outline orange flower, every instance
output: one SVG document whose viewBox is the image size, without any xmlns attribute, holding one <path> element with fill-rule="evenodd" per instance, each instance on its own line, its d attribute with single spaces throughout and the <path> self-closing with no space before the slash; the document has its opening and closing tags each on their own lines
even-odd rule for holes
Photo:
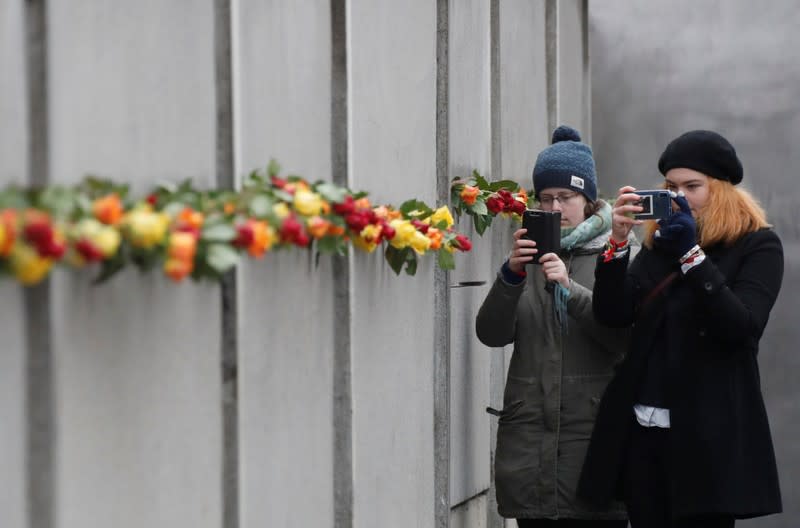
<svg viewBox="0 0 800 528">
<path fill-rule="evenodd" d="M 233 214 L 236 210 L 236 205 L 232 202 L 228 202 L 224 204 L 223 209 L 224 213 L 228 215 Z"/>
<path fill-rule="evenodd" d="M 189 207 L 185 207 L 179 214 L 177 218 L 179 222 L 191 227 L 199 230 L 202 226 L 204 221 L 204 217 L 202 213 L 196 211 Z"/>
<path fill-rule="evenodd" d="M 4 257 L 9 254 L 14 244 L 16 237 L 17 214 L 15 210 L 8 209 L 6 210 L 0 211 L 0 257 Z"/>
<path fill-rule="evenodd" d="M 516 193 L 516 199 L 522 202 L 527 205 L 527 203 L 529 198 L 527 192 L 524 188 L 520 187 L 518 191 Z"/>
<path fill-rule="evenodd" d="M 180 282 L 193 271 L 193 261 L 190 260 L 169 259 L 165 261 L 163 269 L 165 274 L 171 279 L 176 282 Z"/>
<path fill-rule="evenodd" d="M 309 233 L 313 238 L 317 239 L 321 238 L 327 234 L 330 225 L 329 221 L 319 216 L 315 216 L 308 219 L 307 224 L 307 229 Z"/>
<path fill-rule="evenodd" d="M 465 185 L 461 191 L 460 196 L 463 202 L 467 205 L 471 206 L 476 202 L 477 198 L 480 193 L 480 189 L 476 187 L 468 185 Z"/>
<path fill-rule="evenodd" d="M 367 197 L 363 197 L 355 201 L 354 204 L 356 208 L 360 208 L 367 209 L 371 208 L 371 205 Z"/>
<path fill-rule="evenodd" d="M 252 228 L 253 234 L 253 240 L 248 247 L 248 253 L 255 258 L 259 258 L 263 256 L 265 252 L 271 248 L 276 239 L 276 235 L 275 231 L 270 225 L 263 221 L 248 220 L 248 222 Z"/>
<path fill-rule="evenodd" d="M 426 235 L 431 241 L 430 250 L 436 250 L 440 249 L 443 239 L 443 233 L 438 228 L 430 227 L 427 231 Z"/>
<path fill-rule="evenodd" d="M 116 193 L 112 193 L 94 201 L 92 205 L 92 210 L 95 217 L 101 222 L 108 225 L 116 225 L 122 217 L 124 212 L 122 203 L 119 197 Z"/>
<path fill-rule="evenodd" d="M 197 247 L 197 239 L 192 233 L 184 232 L 175 232 L 170 235 L 168 253 L 170 259 L 185 261 L 193 261 Z"/>
<path fill-rule="evenodd" d="M 332 236 L 340 236 L 344 235 L 346 229 L 342 226 L 337 225 L 333 223 L 330 223 L 328 227 L 327 234 L 327 235 Z"/>
</svg>

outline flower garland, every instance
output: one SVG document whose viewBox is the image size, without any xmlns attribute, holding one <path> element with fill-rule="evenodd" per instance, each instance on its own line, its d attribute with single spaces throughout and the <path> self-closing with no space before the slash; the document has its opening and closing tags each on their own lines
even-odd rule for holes
<svg viewBox="0 0 800 528">
<path fill-rule="evenodd" d="M 434 209 L 419 200 L 408 200 L 396 208 L 389 205 L 372 206 L 365 192 L 356 193 L 329 182 L 310 183 L 299 176 L 279 177 L 280 167 L 273 160 L 266 169 L 250 172 L 240 191 L 194 189 L 190 180 L 159 186 L 142 199 L 130 199 L 129 186 L 90 176 L 77 186 L 50 186 L 40 189 L 8 188 L 0 192 L 0 275 L 10 275 L 24 285 L 33 285 L 44 279 L 55 265 L 98 270 L 94 282 L 102 283 L 130 264 L 143 272 L 159 268 L 176 283 L 188 278 L 218 280 L 245 255 L 258 259 L 273 249 L 306 248 L 321 254 L 345 254 L 350 244 L 367 253 L 384 246 L 384 256 L 396 275 L 404 269 L 410 275 L 415 275 L 418 256 L 436 252 L 440 269 L 455 269 L 454 251 L 470 251 L 472 244 L 468 237 L 454 231 L 454 220 L 447 205 Z M 483 233 L 497 213 L 520 215 L 527 202 L 527 193 L 512 181 L 489 183 L 476 172 L 470 180 L 454 180 L 452 200 L 456 214 L 469 213 L 479 234 Z"/>
</svg>

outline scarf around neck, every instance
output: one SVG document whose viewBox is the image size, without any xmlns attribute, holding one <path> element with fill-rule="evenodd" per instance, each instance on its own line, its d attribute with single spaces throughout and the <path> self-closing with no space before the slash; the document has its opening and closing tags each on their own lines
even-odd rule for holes
<svg viewBox="0 0 800 528">
<path fill-rule="evenodd" d="M 569 251 L 589 245 L 593 246 L 596 240 L 604 243 L 611 225 L 612 207 L 607 203 L 603 202 L 599 210 L 576 227 L 561 227 L 561 248 Z M 567 301 L 569 297 L 569 290 L 557 282 L 553 288 L 554 302 L 554 310 L 556 319 L 563 332 L 567 333 Z"/>
</svg>

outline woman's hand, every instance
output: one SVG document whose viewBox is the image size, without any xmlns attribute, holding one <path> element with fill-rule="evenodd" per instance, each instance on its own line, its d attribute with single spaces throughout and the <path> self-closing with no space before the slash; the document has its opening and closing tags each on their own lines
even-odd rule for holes
<svg viewBox="0 0 800 528">
<path fill-rule="evenodd" d="M 539 261 L 542 267 L 542 271 L 545 277 L 548 281 L 560 283 L 564 288 L 569 288 L 569 278 L 566 266 L 556 253 L 547 253 L 542 256 Z"/>
<path fill-rule="evenodd" d="M 643 221 L 634 219 L 633 215 L 643 210 L 642 206 L 632 205 L 641 198 L 635 194 L 635 188 L 631 186 L 625 186 L 619 189 L 617 199 L 612 210 L 612 239 L 616 242 L 621 243 L 626 241 L 633 226 L 642 224 Z"/>
<path fill-rule="evenodd" d="M 520 273 L 524 271 L 525 265 L 533 260 L 534 256 L 538 251 L 535 247 L 537 242 L 522 237 L 528 232 L 524 227 L 513 232 L 514 241 L 511 253 L 509 257 L 509 268 L 516 273 Z"/>
</svg>

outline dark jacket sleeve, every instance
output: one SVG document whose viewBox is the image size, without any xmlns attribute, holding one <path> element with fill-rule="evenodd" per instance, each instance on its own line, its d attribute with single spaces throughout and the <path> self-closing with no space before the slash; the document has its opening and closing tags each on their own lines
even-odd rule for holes
<svg viewBox="0 0 800 528">
<path fill-rule="evenodd" d="M 602 254 L 598 256 L 595 272 L 595 282 L 593 290 L 592 308 L 595 318 L 603 325 L 619 328 L 630 326 L 634 319 L 634 279 L 628 269 L 630 251 L 625 256 L 604 263 Z M 645 250 L 641 251 L 634 261 L 635 264 Z"/>
<path fill-rule="evenodd" d="M 476 335 L 482 343 L 491 347 L 501 347 L 513 342 L 515 337 L 517 314 L 517 306 L 521 295 L 525 288 L 525 282 L 518 284 L 510 284 L 504 281 L 500 272 L 483 302 L 476 318 Z"/>
<path fill-rule="evenodd" d="M 699 265 L 687 272 L 685 279 L 695 290 L 703 311 L 710 332 L 718 339 L 728 342 L 741 342 L 747 340 L 758 340 L 765 329 L 771 309 L 775 302 L 780 289 L 783 273 L 783 251 L 781 241 L 772 230 L 763 230 L 749 235 L 737 243 L 742 244 L 740 256 L 741 264 L 735 276 L 726 279 L 711 260 L 707 258 Z"/>
</svg>

